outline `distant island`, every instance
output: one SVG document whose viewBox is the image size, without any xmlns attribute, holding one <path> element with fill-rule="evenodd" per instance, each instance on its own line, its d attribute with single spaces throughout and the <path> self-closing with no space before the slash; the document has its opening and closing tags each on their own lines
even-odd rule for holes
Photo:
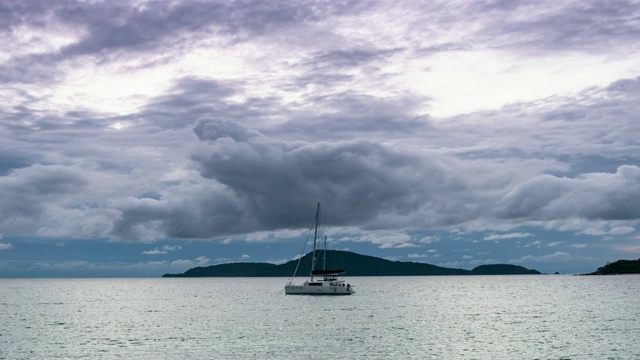
<svg viewBox="0 0 640 360">
<path fill-rule="evenodd" d="M 371 256 L 363 255 L 347 251 L 327 250 L 327 269 L 343 269 L 348 276 L 415 276 L 438 275 L 507 275 L 540 274 L 538 270 L 533 270 L 520 266 L 507 264 L 482 265 L 470 270 L 442 267 L 424 263 L 392 261 Z M 166 274 L 161 277 L 289 277 L 294 273 L 298 260 L 293 260 L 286 263 L 278 265 L 267 263 L 231 263 L 192 268 L 181 274 Z M 311 267 L 311 252 L 302 257 L 298 272 L 298 276 L 307 276 Z M 322 269 L 322 252 L 318 252 L 319 260 L 317 268 Z"/>
<path fill-rule="evenodd" d="M 630 274 L 640 274 L 640 259 L 636 260 L 620 260 L 610 263 L 608 263 L 604 266 L 599 268 L 594 272 L 585 275 L 607 275 Z"/>
</svg>

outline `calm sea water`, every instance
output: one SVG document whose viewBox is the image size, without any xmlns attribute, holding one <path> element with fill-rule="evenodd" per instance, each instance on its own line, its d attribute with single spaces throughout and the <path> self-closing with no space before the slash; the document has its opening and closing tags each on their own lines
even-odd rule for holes
<svg viewBox="0 0 640 360">
<path fill-rule="evenodd" d="M 586 276 L 399 277 L 347 278 L 358 290 L 355 295 L 338 297 L 285 296 L 281 290 L 287 280 L 279 278 L 126 279 L 0 279 L 0 359 L 382 359 L 640 359 L 640 276 L 587 277 Z"/>
</svg>

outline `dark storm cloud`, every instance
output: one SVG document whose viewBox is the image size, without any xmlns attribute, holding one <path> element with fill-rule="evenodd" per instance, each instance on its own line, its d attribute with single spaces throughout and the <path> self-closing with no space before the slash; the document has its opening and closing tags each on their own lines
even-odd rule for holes
<svg viewBox="0 0 640 360">
<path fill-rule="evenodd" d="M 514 165 L 486 167 L 480 164 L 470 166 L 451 158 L 397 151 L 365 139 L 331 143 L 287 142 L 270 139 L 235 122 L 210 118 L 199 120 L 194 130 L 203 144 L 192 157 L 200 166 L 202 175 L 226 186 L 244 205 L 245 215 L 255 219 L 255 230 L 304 225 L 304 214 L 313 200 L 321 200 L 332 212 L 325 217 L 330 225 L 356 225 L 364 228 L 445 226 L 463 223 L 472 219 L 512 218 L 523 217 L 527 220 L 579 218 L 606 220 L 626 220 L 640 218 L 638 207 L 633 205 L 640 191 L 637 167 L 623 166 L 614 174 L 586 174 L 571 180 L 548 175 L 521 180 L 508 174 Z M 548 206 L 554 199 L 565 206 Z M 589 193 L 592 200 L 586 200 L 582 193 Z M 596 203 L 605 207 L 594 207 Z"/>
<path fill-rule="evenodd" d="M 321 96 L 309 96 L 305 99 L 307 104 L 317 109 L 316 113 L 294 113 L 290 115 L 291 120 L 270 129 L 264 129 L 270 134 L 278 134 L 287 138 L 306 139 L 352 139 L 358 137 L 380 139 L 389 139 L 418 136 L 433 129 L 430 119 L 427 115 L 417 115 L 416 108 L 428 99 L 417 97 L 378 97 L 352 92 L 343 92 Z"/>
<path fill-rule="evenodd" d="M 37 164 L 30 167 L 12 170 L 7 176 L 0 177 L 0 227 L 7 227 L 23 221 L 28 225 L 45 213 L 48 207 L 52 207 L 72 194 L 83 191 L 89 183 L 80 171 L 62 166 L 53 165 L 47 166 Z"/>
<path fill-rule="evenodd" d="M 592 220 L 635 220 L 640 219 L 640 168 L 636 166 L 620 166 L 615 174 L 597 173 L 587 174 L 575 179 L 557 177 L 549 175 L 538 176 L 519 185 L 508 193 L 498 205 L 498 214 L 503 217 L 510 218 L 526 218 L 530 220 L 553 220 L 577 217 Z"/>
<path fill-rule="evenodd" d="M 120 239 L 152 242 L 159 238 L 204 238 L 249 232 L 258 228 L 250 214 L 246 213 L 243 202 L 227 192 L 217 184 L 205 180 L 178 184 L 163 190 L 159 199 L 130 197 L 118 201 L 116 205 L 120 213 L 119 217 L 113 224 L 110 234 Z"/>
<path fill-rule="evenodd" d="M 429 198 L 429 192 L 423 192 L 421 196 L 416 197 L 412 190 L 419 186 L 422 180 L 416 170 L 429 172 L 436 178 L 442 178 L 442 171 L 437 164 L 425 162 L 418 158 L 397 153 L 377 144 L 362 140 L 356 140 L 334 143 L 283 142 L 267 138 L 236 123 L 220 119 L 200 119 L 195 128 L 196 134 L 209 146 L 202 146 L 194 156 L 194 160 L 200 165 L 203 176 L 224 184 L 240 198 L 246 201 L 248 213 L 254 213 L 258 220 L 268 228 L 276 228 L 293 224 L 300 226 L 306 218 L 299 215 L 315 200 L 326 202 L 332 209 L 331 215 L 326 216 L 333 226 L 364 222 L 372 225 L 383 207 L 401 213 L 408 212 Z M 284 207 L 282 199 L 287 199 Z"/>
<path fill-rule="evenodd" d="M 180 127 L 191 126 L 193 122 L 193 118 L 203 116 L 210 113 L 231 113 L 234 107 L 228 103 L 225 99 L 237 92 L 232 86 L 224 85 L 216 81 L 204 80 L 192 78 L 179 79 L 174 86 L 170 89 L 167 94 L 154 98 L 146 105 L 141 113 L 134 116 L 137 118 L 142 118 L 146 123 L 163 127 Z M 245 107 L 235 107 L 239 112 Z"/>
</svg>

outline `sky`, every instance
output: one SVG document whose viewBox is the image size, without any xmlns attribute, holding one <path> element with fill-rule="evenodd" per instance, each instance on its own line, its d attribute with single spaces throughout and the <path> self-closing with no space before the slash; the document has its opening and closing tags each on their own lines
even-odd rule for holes
<svg viewBox="0 0 640 360">
<path fill-rule="evenodd" d="M 317 201 L 322 203 L 321 235 L 327 235 L 328 247 L 400 261 L 413 261 L 466 269 L 493 263 L 517 264 L 544 272 L 585 273 L 614 260 L 640 257 L 640 1 L 355 1 L 42 1 L 0 0 L 0 277 L 153 277 L 226 262 L 261 262 L 284 263 L 311 249 L 308 239 Z"/>
</svg>

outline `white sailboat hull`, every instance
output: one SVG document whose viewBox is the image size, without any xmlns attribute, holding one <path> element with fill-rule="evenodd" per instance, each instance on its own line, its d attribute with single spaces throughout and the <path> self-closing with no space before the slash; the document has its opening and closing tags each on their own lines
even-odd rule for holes
<svg viewBox="0 0 640 360">
<path fill-rule="evenodd" d="M 314 286 L 309 285 L 307 283 L 299 285 L 285 285 L 285 294 L 294 295 L 350 295 L 354 292 L 353 288 L 349 286 L 349 287 L 340 285 Z"/>
</svg>

